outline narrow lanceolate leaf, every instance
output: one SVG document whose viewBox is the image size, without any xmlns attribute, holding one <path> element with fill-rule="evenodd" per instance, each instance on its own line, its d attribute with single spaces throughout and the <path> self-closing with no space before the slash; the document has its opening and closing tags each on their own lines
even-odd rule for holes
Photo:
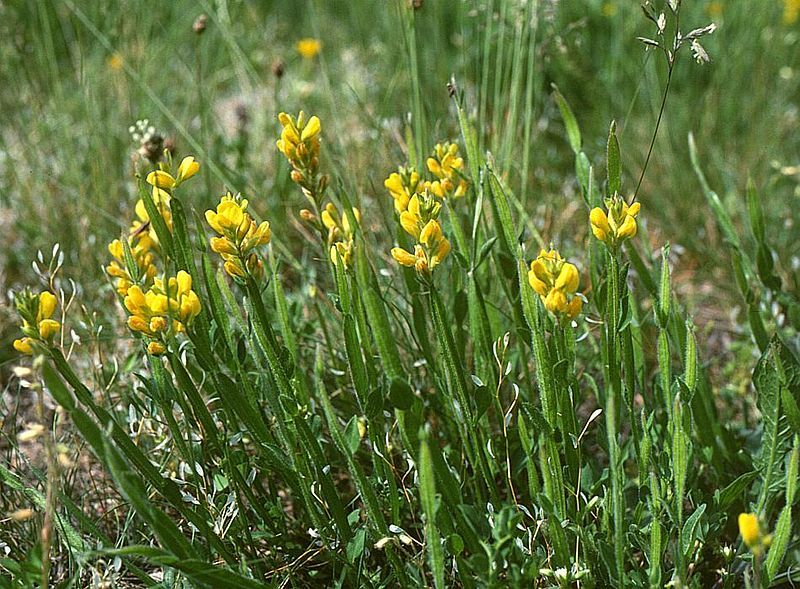
<svg viewBox="0 0 800 589">
<path fill-rule="evenodd" d="M 103 556 L 140 557 L 155 565 L 173 568 L 179 571 L 194 582 L 204 587 L 213 587 L 219 589 L 265 589 L 270 586 L 244 576 L 229 569 L 216 566 L 208 562 L 196 559 L 181 559 L 167 551 L 150 546 L 134 545 L 118 549 L 100 550 L 94 553 Z"/>
<path fill-rule="evenodd" d="M 781 463 L 789 445 L 789 426 L 781 402 L 783 388 L 795 391 L 800 383 L 800 365 L 790 350 L 775 335 L 757 364 L 753 374 L 753 382 L 757 392 L 757 405 L 762 415 L 763 427 L 762 449 L 757 463 L 763 478 L 763 484 L 759 498 L 759 510 L 765 504 L 776 473 L 781 467 Z"/>
<path fill-rule="evenodd" d="M 706 509 L 706 504 L 702 503 L 687 519 L 681 532 L 681 548 L 685 558 L 689 558 L 694 548 L 698 530 L 698 525 Z"/>
<path fill-rule="evenodd" d="M 608 194 L 611 196 L 621 191 L 621 161 L 619 144 L 616 134 L 616 124 L 613 120 L 610 126 L 607 144 L 607 163 L 608 185 Z"/>
<path fill-rule="evenodd" d="M 354 459 L 350 452 L 342 431 L 338 422 L 338 418 L 322 379 L 323 366 L 320 352 L 318 350 L 315 371 L 317 393 L 324 412 L 331 436 L 334 442 L 346 461 L 356 487 L 363 501 L 372 524 L 380 535 L 388 536 L 389 530 L 380 507 L 380 503 L 373 487 L 370 483 L 359 464 Z"/>
<path fill-rule="evenodd" d="M 386 304 L 381 294 L 377 280 L 365 252 L 366 244 L 362 239 L 356 246 L 356 275 L 358 287 L 371 328 L 376 347 L 381 358 L 382 363 L 390 379 L 406 377 L 399 358 L 399 353 L 396 341 L 391 329 L 386 309 Z"/>
<path fill-rule="evenodd" d="M 445 587 L 444 568 L 444 555 L 439 532 L 436 522 L 436 501 L 435 480 L 431 454 L 426 438 L 421 445 L 419 457 L 419 473 L 420 499 L 425 517 L 426 543 L 430 565 L 433 575 L 435 587 L 440 589 Z"/>
<path fill-rule="evenodd" d="M 761 244 L 765 244 L 765 229 L 761 202 L 754 183 L 750 177 L 747 186 L 747 203 L 751 229 L 757 241 Z"/>
<path fill-rule="evenodd" d="M 566 128 L 566 130 L 570 145 L 576 156 L 581 150 L 581 133 L 576 119 L 569 105 L 566 100 L 555 85 L 553 85 L 553 95 L 559 109 Z"/>
<path fill-rule="evenodd" d="M 521 257 L 521 250 L 517 238 L 517 233 L 507 196 L 494 172 L 488 163 L 486 171 L 488 177 L 489 185 L 489 193 L 493 211 L 504 248 L 507 253 L 515 258 Z"/>
<path fill-rule="evenodd" d="M 773 540 L 765 564 L 765 577 L 766 586 L 774 578 L 786 553 L 788 545 L 792 532 L 792 507 L 797 486 L 798 472 L 798 462 L 800 458 L 800 436 L 794 436 L 794 447 L 790 457 L 786 475 L 786 491 L 785 504 L 779 516 L 773 536 Z"/>
</svg>

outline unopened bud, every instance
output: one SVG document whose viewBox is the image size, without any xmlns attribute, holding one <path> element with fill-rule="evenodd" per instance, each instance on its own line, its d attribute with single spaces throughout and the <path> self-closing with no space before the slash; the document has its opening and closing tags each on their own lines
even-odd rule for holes
<svg viewBox="0 0 800 589">
<path fill-rule="evenodd" d="M 291 172 L 290 176 L 292 181 L 299 184 L 303 181 L 303 176 L 301 172 L 295 169 Z"/>
<path fill-rule="evenodd" d="M 301 209 L 299 213 L 302 220 L 306 221 L 307 222 L 313 222 L 317 219 L 313 212 L 307 209 Z"/>
<path fill-rule="evenodd" d="M 271 67 L 273 75 L 278 78 L 282 78 L 285 72 L 285 62 L 280 58 L 276 58 L 273 62 Z"/>
<path fill-rule="evenodd" d="M 208 16 L 202 13 L 195 21 L 193 25 L 193 30 L 196 34 L 200 35 L 205 31 L 207 24 Z"/>
</svg>

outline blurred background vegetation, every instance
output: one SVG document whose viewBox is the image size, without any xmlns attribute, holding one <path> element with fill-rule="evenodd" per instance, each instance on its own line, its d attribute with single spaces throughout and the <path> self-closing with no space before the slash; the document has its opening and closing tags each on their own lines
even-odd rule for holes
<svg viewBox="0 0 800 589">
<path fill-rule="evenodd" d="M 482 147 L 492 151 L 520 203 L 520 214 L 557 242 L 580 242 L 588 227 L 578 203 L 572 156 L 550 86 L 556 84 L 576 112 L 590 159 L 601 160 L 609 120 L 617 119 L 623 152 L 624 192 L 632 193 L 642 169 L 659 110 L 667 72 L 663 57 L 636 39 L 654 34 L 637 1 L 525 2 L 425 1 L 412 13 L 400 9 L 403 3 L 368 0 L 211 1 L 158 3 L 92 3 L 41 0 L 0 4 L 0 50 L 4 82 L 0 88 L 0 227 L 3 237 L 0 277 L 3 292 L 30 279 L 30 264 L 39 249 L 48 252 L 56 241 L 66 253 L 65 273 L 82 287 L 87 310 L 112 312 L 114 295 L 103 274 L 107 243 L 126 227 L 134 200 L 131 157 L 137 148 L 128 127 L 145 118 L 183 154 L 192 153 L 204 162 L 205 184 L 193 192 L 197 209 L 207 208 L 226 187 L 244 192 L 256 212 L 272 221 L 275 238 L 296 255 L 296 265 L 307 255 L 293 227 L 302 198 L 293 191 L 274 145 L 278 111 L 318 113 L 324 122 L 329 169 L 380 228 L 391 215 L 382 180 L 409 156 L 406 130 L 418 97 L 423 148 L 458 135 L 447 84 L 451 76 L 465 92 L 467 107 L 484 131 Z M 693 133 L 710 181 L 738 222 L 744 210 L 744 186 L 749 175 L 759 186 L 782 270 L 796 283 L 797 252 L 796 203 L 800 174 L 798 120 L 798 7 L 796 1 L 749 2 L 686 0 L 683 15 L 686 30 L 715 22 L 719 28 L 703 41 L 712 63 L 697 65 L 686 51 L 677 64 L 654 154 L 640 193 L 651 242 L 669 241 L 684 258 L 676 284 L 701 324 L 728 325 L 728 313 L 739 304 L 721 240 L 688 162 L 687 135 Z M 6 300 L 0 311 L 0 363 L 9 363 L 13 325 Z M 311 59 L 299 56 L 295 43 L 306 36 L 321 40 L 321 52 Z M 204 34 L 194 33 L 193 24 L 202 13 L 208 15 Z M 408 49 L 415 47 L 417 77 Z"/>
</svg>

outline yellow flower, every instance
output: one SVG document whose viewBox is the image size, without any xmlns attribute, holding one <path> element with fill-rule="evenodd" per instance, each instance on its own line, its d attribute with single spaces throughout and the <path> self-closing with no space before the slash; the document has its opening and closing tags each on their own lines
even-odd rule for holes
<svg viewBox="0 0 800 589">
<path fill-rule="evenodd" d="M 723 4 L 718 0 L 714 0 L 708 3 L 705 10 L 709 17 L 714 18 L 719 18 L 722 16 L 724 8 Z"/>
<path fill-rule="evenodd" d="M 444 236 L 438 221 L 430 219 L 419 232 L 417 238 L 418 242 L 415 246 L 414 254 L 398 247 L 392 249 L 391 254 L 396 261 L 402 265 L 415 268 L 418 272 L 423 273 L 431 271 L 447 257 L 451 249 L 450 243 Z"/>
<path fill-rule="evenodd" d="M 343 264 L 343 268 L 346 270 L 350 268 L 352 263 L 352 254 L 354 246 L 354 241 L 352 239 L 345 241 L 339 241 L 333 244 L 330 248 L 330 258 L 334 265 L 338 266 L 339 263 Z"/>
<path fill-rule="evenodd" d="M 145 180 L 153 186 L 160 189 L 172 190 L 182 183 L 195 175 L 199 171 L 200 165 L 193 156 L 187 156 L 181 162 L 178 167 L 177 176 L 173 176 L 171 172 L 171 163 L 160 164 L 160 169 L 150 172 Z"/>
<path fill-rule="evenodd" d="M 192 177 L 199 171 L 200 165 L 193 156 L 186 156 L 181 162 L 179 166 L 176 181 L 179 184 Z"/>
<path fill-rule="evenodd" d="M 744 542 L 754 555 L 758 555 L 762 553 L 764 549 L 768 548 L 771 543 L 771 535 L 765 533 L 762 527 L 758 517 L 755 513 L 740 513 L 738 517 L 738 522 L 740 534 Z"/>
<path fill-rule="evenodd" d="M 33 355 L 32 339 L 28 337 L 24 337 L 22 338 L 14 340 L 13 345 L 14 349 L 23 354 L 29 355 Z"/>
<path fill-rule="evenodd" d="M 108 57 L 106 61 L 108 67 L 113 71 L 119 71 L 123 68 L 124 64 L 124 60 L 120 53 L 115 52 Z"/>
<path fill-rule="evenodd" d="M 322 45 L 319 40 L 312 38 L 302 38 L 296 44 L 296 49 L 301 56 L 306 59 L 313 59 L 321 50 Z"/>
<path fill-rule="evenodd" d="M 245 213 L 248 203 L 246 199 L 237 201 L 232 195 L 228 194 L 222 197 L 215 211 L 207 210 L 205 214 L 206 219 L 209 224 L 217 233 L 231 237 L 238 238 L 240 229 L 244 225 L 246 220 Z"/>
<path fill-rule="evenodd" d="M 260 275 L 263 269 L 259 258 L 252 250 L 259 246 L 269 244 L 271 237 L 270 225 L 266 220 L 258 225 L 246 211 L 249 201 L 228 193 L 222 196 L 216 210 L 207 210 L 205 214 L 207 222 L 219 236 L 210 238 L 210 244 L 213 251 L 221 255 L 225 262 L 224 268 L 229 275 L 238 278 L 246 278 L 245 268 L 253 269 L 253 275 Z"/>
<path fill-rule="evenodd" d="M 441 198 L 458 198 L 465 195 L 469 184 L 463 175 L 464 160 L 458 154 L 458 144 L 448 143 L 435 145 L 432 157 L 428 158 L 426 163 L 430 172 L 439 179 L 432 182 L 426 182 L 425 185 L 432 193 Z"/>
<path fill-rule="evenodd" d="M 407 209 L 400 214 L 400 224 L 407 233 L 416 239 L 418 239 L 422 230 L 429 221 L 438 219 L 439 214 L 441 210 L 441 204 L 437 202 L 428 192 L 421 194 L 415 194 L 409 201 Z"/>
<path fill-rule="evenodd" d="M 329 244 L 340 239 L 350 240 L 353 235 L 353 231 L 347 214 L 340 215 L 337 209 L 333 203 L 328 203 L 320 215 L 323 225 L 329 231 L 328 240 Z M 353 206 L 352 211 L 353 215 L 359 224 L 361 220 L 361 216 L 360 211 Z"/>
<path fill-rule="evenodd" d="M 412 267 L 416 264 L 416 256 L 402 248 L 396 247 L 391 250 L 391 254 L 394 259 L 403 266 Z"/>
<path fill-rule="evenodd" d="M 139 199 L 136 204 L 134 210 L 138 220 L 134 221 L 130 229 L 131 237 L 136 239 L 141 243 L 142 247 L 148 250 L 158 245 L 158 238 L 156 233 L 151 224 L 143 199 Z M 166 190 L 153 186 L 152 193 L 152 198 L 168 229 L 172 232 L 172 218 L 170 206 L 171 196 Z"/>
<path fill-rule="evenodd" d="M 317 116 L 313 116 L 306 122 L 304 111 L 300 111 L 297 119 L 281 111 L 278 118 L 282 126 L 281 138 L 276 142 L 277 147 L 293 165 L 297 162 L 301 162 L 309 156 L 317 156 L 319 151 L 319 136 L 321 132 L 321 122 Z"/>
<path fill-rule="evenodd" d="M 147 352 L 152 355 L 157 356 L 164 354 L 166 352 L 166 348 L 164 344 L 160 342 L 154 341 L 150 341 L 147 346 Z"/>
<path fill-rule="evenodd" d="M 406 211 L 410 200 L 417 190 L 420 185 L 420 176 L 413 167 L 403 168 L 402 166 L 398 171 L 393 173 L 384 181 L 384 185 L 387 189 L 394 200 L 395 210 L 399 213 Z"/>
<path fill-rule="evenodd" d="M 22 319 L 22 327 L 23 337 L 15 340 L 12 345 L 18 352 L 29 355 L 33 353 L 35 343 L 49 345 L 61 328 L 61 324 L 52 318 L 57 306 L 57 299 L 50 291 L 43 291 L 38 296 L 27 291 L 15 295 L 15 304 Z"/>
<path fill-rule="evenodd" d="M 306 196 L 318 206 L 328 183 L 328 178 L 325 174 L 318 177 L 320 147 L 321 121 L 316 115 L 307 120 L 304 114 L 301 110 L 296 119 L 285 113 L 280 113 L 278 118 L 282 126 L 281 136 L 276 143 L 277 148 L 285 156 L 292 167 L 290 175 L 292 181 L 299 185 Z"/>
<path fill-rule="evenodd" d="M 152 287 L 145 292 L 137 285 L 130 286 L 124 299 L 124 306 L 130 314 L 127 324 L 130 329 L 152 338 L 150 344 L 157 343 L 162 347 L 152 345 L 152 349 L 160 349 L 162 354 L 165 350 L 161 338 L 185 331 L 185 327 L 201 312 L 201 304 L 198 296 L 192 289 L 192 278 L 186 271 L 179 271 L 175 277 L 170 277 L 165 284 L 163 279 L 156 278 Z"/>
<path fill-rule="evenodd" d="M 542 250 L 539 255 L 531 264 L 528 279 L 530 285 L 539 296 L 547 310 L 557 316 L 573 319 L 579 314 L 582 308 L 582 300 L 577 294 L 580 279 L 577 267 L 563 259 L 557 250 L 551 249 L 550 251 Z"/>
<path fill-rule="evenodd" d="M 147 183 L 158 188 L 167 189 L 173 189 L 176 185 L 176 179 L 169 173 L 163 170 L 156 170 L 149 173 L 146 179 Z"/>
<path fill-rule="evenodd" d="M 140 282 L 146 287 L 151 285 L 157 271 L 156 267 L 153 262 L 154 256 L 149 250 L 153 240 L 140 238 L 136 243 L 131 236 L 128 242 L 131 254 L 137 270 L 137 276 L 130 275 L 125 258 L 123 243 L 118 239 L 113 240 L 108 246 L 109 253 L 115 258 L 106 268 L 106 272 L 111 276 L 117 279 L 116 290 L 123 298 L 132 284 Z"/>
<path fill-rule="evenodd" d="M 599 240 L 604 242 L 608 247 L 615 248 L 625 240 L 633 237 L 637 234 L 637 223 L 636 218 L 640 210 L 640 203 L 638 202 L 628 205 L 625 200 L 616 195 L 612 198 L 605 199 L 605 205 L 608 212 L 598 207 L 590 210 L 590 222 L 593 234 Z"/>
</svg>

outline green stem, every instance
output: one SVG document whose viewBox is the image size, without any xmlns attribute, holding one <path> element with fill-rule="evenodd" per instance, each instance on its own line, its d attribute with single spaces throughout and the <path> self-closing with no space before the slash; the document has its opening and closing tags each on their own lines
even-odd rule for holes
<svg viewBox="0 0 800 589">
<path fill-rule="evenodd" d="M 482 431 L 475 422 L 470 402 L 467 396 L 467 387 L 464 375 L 464 369 L 455 352 L 455 344 L 450 328 L 451 323 L 441 298 L 434 284 L 430 280 L 428 287 L 434 326 L 445 362 L 446 370 L 450 386 L 455 392 L 455 401 L 460 405 L 454 416 L 457 422 L 467 453 L 476 469 L 480 472 L 493 501 L 499 504 L 499 495 L 491 473 L 490 467 L 485 455 L 485 446 Z M 475 432 L 475 436 L 471 435 L 471 431 Z"/>
<path fill-rule="evenodd" d="M 620 294 L 618 253 L 609 251 L 608 285 L 605 322 L 607 370 L 606 397 L 605 412 L 609 457 L 609 470 L 611 481 L 611 499 L 613 515 L 613 533 L 617 583 L 623 584 L 624 572 L 623 518 L 624 510 L 620 472 L 622 465 L 620 460 L 618 442 L 618 426 L 617 419 L 621 388 L 618 357 L 618 341 L 617 326 L 619 322 L 619 310 Z"/>
</svg>

